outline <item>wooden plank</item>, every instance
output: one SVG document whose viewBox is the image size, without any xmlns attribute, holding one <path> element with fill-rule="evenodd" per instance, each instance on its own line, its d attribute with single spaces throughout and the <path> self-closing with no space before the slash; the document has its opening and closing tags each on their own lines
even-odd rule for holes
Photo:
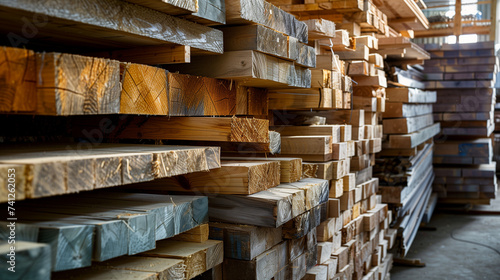
<svg viewBox="0 0 500 280">
<path fill-rule="evenodd" d="M 331 140 L 336 143 L 340 141 L 340 125 L 311 125 L 309 126 L 280 126 L 272 127 L 272 129 L 279 131 L 282 136 L 312 136 L 317 135 L 330 136 L 334 139 Z"/>
<path fill-rule="evenodd" d="M 302 173 L 302 160 L 299 158 L 283 158 L 279 157 L 275 158 L 271 157 L 264 158 L 256 157 L 245 157 L 244 160 L 247 161 L 276 161 L 280 163 L 280 183 L 292 183 L 300 180 Z M 222 160 L 237 160 L 242 159 L 241 157 L 223 157 Z"/>
<path fill-rule="evenodd" d="M 220 168 L 214 169 L 210 172 L 197 172 L 159 180 L 143 183 L 139 188 L 149 190 L 183 192 L 233 194 L 253 194 L 279 185 L 280 181 L 280 165 L 278 161 L 251 161 L 237 160 L 235 161 L 222 161 Z"/>
<path fill-rule="evenodd" d="M 122 1 L 112 0 L 101 1 L 90 0 L 69 4 L 62 8 L 55 2 L 49 2 L 44 4 L 30 0 L 24 0 L 15 2 L 7 1 L 2 2 L 2 19 L 11 20 L 14 26 L 23 26 L 22 17 L 32 18 L 33 14 L 42 14 L 48 23 L 39 29 L 35 41 L 60 41 L 64 39 L 65 44 L 71 43 L 81 48 L 82 41 L 87 45 L 101 48 L 106 47 L 122 48 L 173 43 L 183 45 L 187 45 L 197 49 L 217 53 L 222 53 L 222 32 L 153 10 Z M 133 18 L 138 19 L 123 25 L 123 18 Z M 155 30 L 141 28 L 145 25 L 156 26 Z M 120 12 L 111 15 L 107 12 L 110 8 Z M 80 34 L 76 37 L 70 34 Z"/>
<path fill-rule="evenodd" d="M 167 78 L 168 72 L 163 69 L 144 65 L 127 63 L 121 65 L 122 86 L 121 91 L 119 112 L 125 114 L 138 114 L 161 115 L 169 115 L 168 90 L 167 86 L 168 84 Z"/>
<path fill-rule="evenodd" d="M 341 52 L 337 51 L 336 54 L 338 54 L 340 59 L 343 60 L 361 60 L 368 61 L 369 57 L 369 50 L 367 46 L 361 45 L 354 51 L 347 51 Z"/>
<path fill-rule="evenodd" d="M 148 46 L 114 50 L 86 53 L 86 55 L 98 57 L 102 57 L 122 61 L 147 64 L 151 65 L 181 63 L 189 63 L 191 59 L 191 50 L 190 46 L 176 45 L 162 45 L 158 46 Z"/>
<path fill-rule="evenodd" d="M 239 80 L 241 85 L 245 86 L 264 87 L 264 88 L 271 87 L 295 86 L 294 81 L 295 77 L 294 73 L 295 67 L 292 61 L 289 61 L 251 50 L 244 50 L 242 51 L 231 51 L 219 56 L 197 56 L 192 58 L 192 63 L 188 64 L 181 64 L 169 65 L 168 70 L 184 73 L 222 79 Z"/>
<path fill-rule="evenodd" d="M 256 50 L 268 54 L 284 58 L 289 58 L 288 51 L 288 40 L 286 36 L 272 29 L 259 25 L 248 25 L 244 26 L 224 27 L 221 28 L 224 34 L 224 52 L 232 51 L 251 50 Z M 271 44 L 268 42 L 274 42 Z"/>
<path fill-rule="evenodd" d="M 390 144 L 389 144 L 391 148 L 404 149 L 408 149 L 416 147 L 422 143 L 438 134 L 440 130 L 440 126 L 438 122 L 433 125 L 411 134 L 401 135 L 391 135 L 389 139 Z"/>
<path fill-rule="evenodd" d="M 52 271 L 60 271 L 77 268 L 85 267 L 91 265 L 93 237 L 94 226 L 90 225 L 75 225 L 59 223 L 42 222 L 37 224 L 39 228 L 38 242 L 50 244 Z M 70 248 L 74 248 L 74 250 L 67 250 L 68 246 Z"/>
<path fill-rule="evenodd" d="M 102 144 L 83 151 L 80 146 L 70 145 L 44 145 L 35 147 L 23 145 L 11 146 L 0 155 L 0 162 L 16 169 L 17 176 L 16 180 L 18 193 L 17 200 L 61 194 L 131 183 L 149 181 L 157 178 L 161 178 L 184 174 L 191 172 L 207 170 L 220 167 L 219 150 L 215 148 L 203 147 L 195 147 L 140 145 L 141 151 L 137 153 L 138 145 L 118 145 Z M 196 158 L 196 162 L 192 160 Z"/>
<path fill-rule="evenodd" d="M 306 272 L 306 276 L 302 279 L 307 280 L 327 280 L 328 272 L 328 268 L 324 266 L 316 266 Z"/>
<path fill-rule="evenodd" d="M 243 260 L 253 260 L 259 255 L 270 249 L 282 241 L 282 228 L 270 228 L 245 225 L 238 225 L 219 223 L 210 223 L 210 239 L 222 240 L 224 243 L 224 254 L 227 258 Z"/>
<path fill-rule="evenodd" d="M 336 101 L 334 97 L 332 89 L 326 88 L 319 88 L 321 89 L 287 90 L 270 91 L 268 94 L 269 102 L 269 109 L 276 110 L 286 110 L 309 109 L 313 108 L 316 109 L 329 109 L 336 108 Z"/>
<path fill-rule="evenodd" d="M 11 245 L 6 242 L 2 242 L 0 246 L 1 260 L 10 265 L 4 265 L 4 269 L 0 272 L 0 276 L 4 279 L 22 279 L 15 276 L 21 274 L 24 278 L 37 279 L 51 279 L 51 274 L 49 268 L 51 265 L 50 246 L 47 244 L 28 242 L 17 240 L 18 241 Z"/>
<path fill-rule="evenodd" d="M 223 241 L 209 240 L 203 243 L 186 242 L 180 241 L 163 240 L 157 243 L 156 249 L 140 254 L 144 256 L 167 258 L 173 258 L 183 260 L 186 266 L 185 278 L 190 279 L 222 263 L 223 261 Z"/>
<path fill-rule="evenodd" d="M 207 25 L 215 25 L 226 24 L 226 16 L 225 1 L 215 0 L 198 0 L 198 11 L 189 15 L 184 15 L 183 18 L 202 24 Z"/>
<path fill-rule="evenodd" d="M 282 139 L 282 154 L 307 154 L 322 155 L 329 154 L 333 152 L 332 147 L 332 136 L 283 136 Z M 304 144 L 307 143 L 307 145 Z"/>
<path fill-rule="evenodd" d="M 242 196 L 232 195 L 209 196 L 209 213 L 211 221 L 218 221 L 254 225 L 268 227 L 278 227 L 294 218 L 291 210 L 296 208 L 292 202 L 292 198 L 301 192 L 301 188 L 307 187 L 311 193 L 310 203 L 313 206 L 326 202 L 328 195 L 328 181 L 319 179 L 304 179 L 298 182 L 286 184 L 281 184 L 282 189 L 274 188 L 254 194 Z M 298 192 L 291 192 L 290 189 L 298 189 Z M 295 199 L 296 203 L 301 202 Z M 288 187 L 288 191 L 283 189 Z"/>
<path fill-rule="evenodd" d="M 329 38 L 334 38 L 335 36 L 335 23 L 332 21 L 325 19 L 310 19 L 302 21 L 307 25 L 308 29 L 308 34 L 309 40 L 313 40 Z"/>
<path fill-rule="evenodd" d="M 119 71 L 120 67 L 118 62 L 104 59 L 86 57 L 77 55 L 54 53 L 45 53 L 37 55 L 37 71 L 40 76 L 37 86 L 37 113 L 45 115 L 72 115 L 95 114 L 111 114 L 119 112 L 120 104 L 120 94 Z"/>
<path fill-rule="evenodd" d="M 283 238 L 288 239 L 296 239 L 304 237 L 315 230 L 321 223 L 321 219 L 322 205 L 318 205 L 310 210 L 303 213 L 299 215 L 283 225 Z M 290 257 L 287 252 L 287 258 L 290 259 Z"/>
<path fill-rule="evenodd" d="M 432 108 L 433 108 L 431 104 L 416 104 L 394 103 L 386 103 L 386 112 L 382 113 L 384 118 L 391 118 L 412 117 L 419 116 L 428 114 L 432 113 Z"/>
<path fill-rule="evenodd" d="M 127 139 L 163 139 L 180 140 L 209 141 L 242 142 L 246 142 L 269 143 L 268 128 L 268 120 L 244 118 L 220 118 L 178 117 L 173 117 L 169 119 L 158 117 L 143 117 L 117 118 L 109 116 L 108 128 L 115 126 L 116 128 L 111 131 L 107 130 L 101 132 L 108 132 L 105 137 Z M 87 131 L 93 127 L 98 128 L 101 118 L 74 118 L 73 123 L 75 136 L 85 136 L 83 131 Z M 77 129 L 82 126 L 86 129 Z M 170 132 L 175 130 L 175 134 Z M 101 133 L 98 129 L 97 132 Z"/>
<path fill-rule="evenodd" d="M 437 95 L 436 91 L 423 91 L 418 89 L 412 88 L 388 88 L 386 90 L 387 98 L 387 102 L 391 102 L 398 103 L 398 102 L 405 103 L 435 103 L 437 99 Z"/>
<path fill-rule="evenodd" d="M 279 268 L 278 266 L 279 258 L 278 246 L 276 246 L 258 256 L 254 259 L 249 261 L 239 260 L 227 258 L 224 261 L 223 270 L 224 277 L 227 277 L 227 279 L 236 279 L 234 278 L 243 279 L 270 279 L 278 272 Z"/>
<path fill-rule="evenodd" d="M 259 0 L 234 0 L 226 3 L 226 20 L 227 24 L 242 24 L 255 23 L 260 24 L 285 34 L 296 38 L 303 43 L 308 43 L 308 38 L 307 25 L 304 23 L 299 21 L 292 15 L 265 1 Z"/>
<path fill-rule="evenodd" d="M 36 110 L 36 57 L 33 51 L 23 49 L 7 47 L 2 47 L 0 51 L 0 78 L 4 81 L 2 85 L 3 93 L 0 99 L 0 112 L 32 112 Z"/>
<path fill-rule="evenodd" d="M 414 132 L 422 129 L 433 124 L 434 123 L 433 114 L 426 114 L 428 115 L 423 115 L 415 117 L 402 118 L 390 119 L 384 119 L 383 122 L 384 130 L 384 134 L 405 134 Z"/>
<path fill-rule="evenodd" d="M 232 86 L 231 82 L 227 81 L 204 77 L 186 75 L 174 73 L 168 73 L 168 112 L 169 116 L 206 116 L 229 115 L 234 115 L 238 109 L 236 102 L 237 91 L 237 87 Z M 258 101 L 251 95 L 244 106 L 248 106 L 249 102 Z M 254 109 L 250 108 L 251 113 L 247 112 L 247 114 L 252 114 Z M 248 91 L 254 93 L 249 88 Z M 257 103 L 254 107 L 258 107 Z"/>
<path fill-rule="evenodd" d="M 314 48 L 300 42 L 299 41 L 296 45 L 297 49 L 297 58 L 295 62 L 297 65 L 305 67 L 309 67 L 313 68 L 316 67 L 316 53 Z"/>
<path fill-rule="evenodd" d="M 201 225 L 196 227 L 171 238 L 171 240 L 194 242 L 202 243 L 208 240 L 209 238 L 209 225 L 207 224 L 203 224 Z"/>
</svg>

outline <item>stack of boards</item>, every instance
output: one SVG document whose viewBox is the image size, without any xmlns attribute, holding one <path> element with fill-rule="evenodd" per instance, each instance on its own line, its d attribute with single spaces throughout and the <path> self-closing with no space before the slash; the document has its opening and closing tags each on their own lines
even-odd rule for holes
<svg viewBox="0 0 500 280">
<path fill-rule="evenodd" d="M 40 31 L 26 48 L 3 48 L 0 78 L 10 81 L 0 102 L 0 112 L 33 115 L 30 125 L 44 131 L 55 118 L 69 128 L 64 137 L 86 141 L 88 151 L 77 144 L 41 144 L 6 147 L 0 156 L 0 167 L 5 175 L 9 169 L 16 169 L 16 227 L 18 270 L 33 279 L 267 279 L 321 280 L 334 279 L 389 279 L 393 256 L 387 252 L 395 245 L 397 231 L 388 227 L 396 218 L 401 228 L 414 228 L 415 219 L 410 210 L 394 213 L 389 209 L 374 173 L 375 155 L 382 150 L 383 127 L 379 122 L 386 109 L 386 83 L 383 55 L 377 54 L 378 34 L 389 34 L 386 15 L 371 1 L 345 0 L 299 5 L 289 2 L 281 9 L 263 0 L 197 1 L 87 0 L 65 6 L 23 0 L 1 3 L 3 18 L 10 26 L 24 27 L 22 19 L 40 15 L 49 22 L 36 25 Z M 432 157 L 432 142 L 426 141 L 439 125 L 427 125 L 431 100 L 422 97 L 422 92 L 409 89 L 393 98 L 401 114 L 387 119 L 405 123 L 405 132 L 397 131 L 388 138 L 391 150 L 405 154 L 408 185 L 403 189 L 390 186 L 404 197 L 414 197 L 416 178 Z M 64 51 L 68 53 L 31 52 L 30 46 Z M 417 209 L 415 201 L 399 200 L 405 209 Z M 4 243 L 0 247 L 4 262 L 11 248 Z M 0 240 L 7 240 L 11 232 L 3 225 Z M 15 115 L 9 117 L 15 125 L 24 116 Z M 1 202 L 10 202 L 3 186 Z M 142 143 L 107 145 L 100 142 Z M 398 1 L 402 10 L 408 1 Z M 292 15 L 300 13 L 302 22 Z"/>
<path fill-rule="evenodd" d="M 495 55 L 494 42 L 479 42 L 481 43 L 446 45 L 439 46 L 431 45 L 424 46 L 431 54 L 432 59 L 425 62 L 426 88 L 437 91 L 437 102 L 434 106 L 434 118 L 441 123 L 442 129 L 440 140 L 436 145 L 436 150 L 434 158 L 436 177 L 433 188 L 440 194 L 440 201 L 444 203 L 454 203 L 489 204 L 490 200 L 496 197 L 497 188 L 496 175 L 496 163 L 493 159 L 493 148 L 491 136 L 494 129 L 494 108 L 496 101 L 494 83 L 498 67 L 498 59 Z"/>
<path fill-rule="evenodd" d="M 406 255 L 414 239 L 431 195 L 434 175 L 432 163 L 433 155 L 433 138 L 439 131 L 439 124 L 435 124 L 432 115 L 432 105 L 436 100 L 436 91 L 424 91 L 414 88 L 387 88 L 387 109 L 383 116 L 383 123 L 385 140 L 383 144 L 384 148 L 377 158 L 377 163 L 374 173 L 380 180 L 381 185 L 379 189 L 382 196 L 382 201 L 389 204 L 394 212 L 396 223 L 392 226 L 398 230 L 399 244 L 398 250 L 401 255 Z"/>
</svg>

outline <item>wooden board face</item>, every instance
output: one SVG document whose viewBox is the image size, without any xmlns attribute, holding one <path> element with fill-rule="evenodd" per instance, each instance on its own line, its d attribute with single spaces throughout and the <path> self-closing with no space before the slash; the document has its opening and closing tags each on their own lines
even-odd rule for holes
<svg viewBox="0 0 500 280">
<path fill-rule="evenodd" d="M 170 115 L 188 116 L 192 115 L 195 116 L 230 115 L 234 115 L 236 108 L 236 87 L 231 85 L 230 81 L 219 80 L 211 78 L 201 77 L 171 73 L 168 73 L 168 88 L 170 112 Z"/>
</svg>

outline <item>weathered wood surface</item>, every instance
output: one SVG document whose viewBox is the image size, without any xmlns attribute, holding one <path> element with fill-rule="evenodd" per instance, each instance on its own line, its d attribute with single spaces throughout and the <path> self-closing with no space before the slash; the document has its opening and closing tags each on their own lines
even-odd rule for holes
<svg viewBox="0 0 500 280">
<path fill-rule="evenodd" d="M 232 0 L 227 2 L 226 3 L 226 22 L 229 24 L 242 24 L 255 23 L 263 25 L 295 38 L 304 43 L 308 43 L 308 38 L 307 25 L 297 19 L 293 15 L 288 13 L 266 1 L 260 0 Z"/>
<path fill-rule="evenodd" d="M 167 0 L 127 0 L 127 1 L 143 6 L 171 15 L 177 15 L 192 21 L 202 24 L 208 25 L 221 24 L 225 24 L 225 1 L 203 0 L 194 1 L 192 0 L 187 1 Z"/>
<path fill-rule="evenodd" d="M 0 50 L 0 75 L 2 94 L 0 98 L 0 112 L 31 112 L 36 110 L 36 57 L 33 51 L 18 48 L 2 47 Z"/>
<path fill-rule="evenodd" d="M 215 25 L 226 24 L 226 14 L 225 1 L 217 0 L 198 0 L 198 11 L 189 15 L 182 16 L 191 21 L 206 25 Z"/>
<path fill-rule="evenodd" d="M 206 197 L 188 196 L 190 197 L 134 193 L 102 192 L 100 193 L 83 193 L 76 196 L 69 196 L 62 202 L 56 199 L 41 201 L 30 201 L 25 208 L 36 208 L 39 214 L 26 210 L 21 213 L 24 221 L 38 227 L 41 233 L 45 225 L 62 224 L 77 228 L 82 227 L 90 228 L 90 236 L 94 235 L 95 243 L 90 242 L 89 248 L 85 248 L 94 260 L 101 261 L 127 254 L 132 255 L 155 248 L 156 240 L 168 238 L 207 222 L 208 216 L 208 201 Z M 47 208 L 46 204 L 55 205 Z"/>
<path fill-rule="evenodd" d="M 45 25 L 37 29 L 38 33 L 32 41 L 49 42 L 62 42 L 79 47 L 83 44 L 90 47 L 101 48 L 127 48 L 150 45 L 173 44 L 187 45 L 199 50 L 208 51 L 214 53 L 223 53 L 223 43 L 222 32 L 217 30 L 165 14 L 161 12 L 122 1 L 114 0 L 99 1 L 95 0 L 88 0 L 72 3 L 66 3 L 63 8 L 56 0 L 43 3 L 31 0 L 21 0 L 17 1 L 2 1 L 2 19 L 10 20 L 13 26 L 23 26 L 22 18 L 32 18 L 35 13 L 46 19 Z M 124 25 L 123 19 L 128 19 Z M 109 13 L 111 9 L 115 13 Z"/>
<path fill-rule="evenodd" d="M 140 64 L 122 63 L 113 60 L 60 53 L 45 53 L 37 54 L 14 48 L 4 48 L 4 59 L 9 58 L 9 63 L 2 64 L 2 75 L 9 82 L 4 85 L 6 93 L 0 101 L 0 111 L 48 115 L 62 115 L 113 114 L 117 113 L 174 116 L 229 116 L 237 114 L 242 115 L 262 115 L 267 109 L 267 91 L 233 85 L 231 81 L 173 73 L 169 73 L 164 69 Z M 154 50 L 143 49 L 135 51 L 141 54 L 154 52 Z M 14 73 L 23 73 L 22 77 L 16 77 Z M 34 68 L 35 57 L 39 66 Z M 14 82 L 21 86 L 13 88 Z M 127 57 L 117 57 L 121 59 L 127 59 Z M 20 61 L 20 55 L 24 60 Z M 22 71 L 16 68 L 22 67 Z"/>
<path fill-rule="evenodd" d="M 268 227 L 278 227 L 300 214 L 298 205 L 309 205 L 309 207 L 313 207 L 325 202 L 328 198 L 328 181 L 319 179 L 304 179 L 295 183 L 282 184 L 277 187 L 251 195 L 242 196 L 230 195 L 209 196 L 209 213 L 211 221 L 218 221 L 254 225 Z M 306 193 L 303 188 L 308 189 Z M 306 196 L 307 192 L 311 194 Z"/>
<path fill-rule="evenodd" d="M 17 187 L 17 201 L 26 198 L 34 198 L 101 188 L 133 183 L 142 182 L 200 171 L 207 171 L 211 169 L 220 167 L 220 149 L 213 147 L 161 146 L 151 145 L 136 145 L 102 144 L 93 146 L 89 149 L 81 146 L 68 144 L 69 145 L 45 145 L 37 146 L 15 145 L 3 150 L 0 154 L 0 164 L 7 169 L 15 168 Z"/>
<path fill-rule="evenodd" d="M 267 27 L 259 25 L 244 25 L 246 26 L 222 27 L 221 29 L 224 34 L 224 48 L 225 52 L 231 51 L 252 50 L 256 50 L 268 54 L 284 58 L 290 58 L 288 54 L 288 43 L 287 36 Z"/>
<path fill-rule="evenodd" d="M 72 115 L 95 114 L 111 114 L 119 112 L 120 102 L 120 90 L 119 75 L 120 67 L 117 61 L 68 54 L 54 53 L 43 53 L 37 55 L 37 71 L 39 74 L 37 85 L 37 106 L 36 113 L 46 115 Z"/>
<path fill-rule="evenodd" d="M 170 118 L 160 117 L 152 117 L 128 116 L 124 118 L 109 116 L 108 129 L 99 133 L 105 137 L 120 139 L 155 139 L 208 141 L 241 142 L 269 143 L 269 135 L 268 133 L 269 121 L 262 119 L 227 117 L 220 117 L 216 118 L 206 117 L 202 118 L 198 117 L 174 117 Z M 74 135 L 80 137 L 85 137 L 84 131 L 94 128 L 96 128 L 98 132 L 102 118 L 96 117 L 94 118 L 74 118 L 72 122 Z M 115 130 L 110 130 L 113 126 Z"/>
<path fill-rule="evenodd" d="M 280 163 L 277 161 L 254 161 L 235 160 L 231 161 L 222 161 L 220 168 L 214 169 L 210 172 L 197 172 L 159 180 L 141 184 L 141 189 L 164 191 L 215 194 L 253 194 L 279 185 L 280 181 Z"/>
<path fill-rule="evenodd" d="M 309 19 L 304 21 L 303 22 L 307 25 L 308 29 L 308 34 L 309 40 L 315 40 L 320 39 L 331 38 L 335 37 L 335 23 L 332 21 L 324 19 Z"/>
<path fill-rule="evenodd" d="M 223 241 L 209 240 L 202 243 L 188 242 L 168 240 L 158 242 L 156 249 L 140 254 L 144 256 L 167 258 L 173 258 L 183 260 L 186 267 L 185 278 L 190 279 L 222 263 L 224 250 L 223 249 Z"/>
<path fill-rule="evenodd" d="M 144 65 L 134 64 L 124 64 L 122 67 L 122 85 L 120 105 L 120 113 L 125 114 L 139 114 L 154 115 L 177 116 L 221 116 L 234 115 L 241 106 L 246 109 L 249 101 L 248 99 L 244 100 L 241 104 L 237 104 L 237 87 L 232 86 L 229 81 L 219 80 L 211 78 L 195 76 L 173 73 L 169 73 L 163 69 Z"/>
<path fill-rule="evenodd" d="M 282 59 L 252 50 L 244 50 L 240 51 L 231 51 L 219 56 L 199 56 L 193 57 L 190 64 L 177 64 L 168 66 L 168 70 L 215 78 L 234 80 L 238 80 L 241 85 L 245 86 L 264 87 L 262 88 L 272 87 L 297 86 L 295 66 L 292 61 Z M 301 87 L 310 87 L 305 85 Z"/>
</svg>

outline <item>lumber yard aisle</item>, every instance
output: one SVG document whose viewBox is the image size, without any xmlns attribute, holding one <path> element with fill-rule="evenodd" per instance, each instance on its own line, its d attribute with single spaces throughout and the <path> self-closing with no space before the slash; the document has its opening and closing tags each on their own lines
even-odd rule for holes
<svg viewBox="0 0 500 280">
<path fill-rule="evenodd" d="M 430 222 L 436 205 L 488 204 L 496 198 L 497 186 L 493 134 L 496 96 L 494 84 L 498 66 L 494 40 L 470 44 L 416 44 L 414 38 L 434 29 L 423 11 L 428 8 L 422 0 L 349 0 L 91 0 L 71 1 L 0 0 L 0 207 L 0 279 L 35 279 L 300 280 L 390 280 L 393 264 L 412 263 L 412 244 L 421 245 L 419 227 Z M 439 219 L 450 219 L 458 229 L 460 222 L 440 214 Z M 468 100 L 477 97 L 474 109 Z"/>
</svg>

